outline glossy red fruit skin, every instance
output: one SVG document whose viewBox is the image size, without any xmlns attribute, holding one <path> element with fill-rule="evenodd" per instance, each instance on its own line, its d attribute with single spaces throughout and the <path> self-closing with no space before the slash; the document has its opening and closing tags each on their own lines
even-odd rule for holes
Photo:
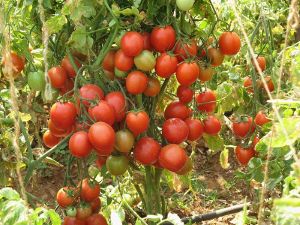
<svg viewBox="0 0 300 225">
<path fill-rule="evenodd" d="M 254 120 L 255 124 L 259 126 L 263 126 L 265 124 L 270 122 L 271 120 L 267 118 L 266 114 L 262 111 L 259 111 L 256 116 Z"/>
<path fill-rule="evenodd" d="M 60 137 L 57 137 L 52 134 L 48 129 L 44 134 L 43 137 L 43 141 L 44 145 L 48 147 L 49 148 L 51 148 L 58 144 L 61 139 Z"/>
<path fill-rule="evenodd" d="M 105 218 L 102 214 L 94 214 L 90 216 L 86 221 L 86 225 L 108 225 L 108 224 Z"/>
<path fill-rule="evenodd" d="M 78 131 L 72 135 L 69 141 L 69 149 L 72 155 L 78 158 L 83 158 L 88 156 L 92 150 L 92 146 L 88 138 L 88 133 L 84 131 Z"/>
<path fill-rule="evenodd" d="M 179 144 L 187 140 L 188 135 L 189 133 L 189 129 L 186 123 L 182 120 L 178 118 L 172 118 L 165 121 L 162 128 L 162 133 L 165 138 L 168 142 L 169 143 L 175 144 Z"/>
<path fill-rule="evenodd" d="M 147 113 L 148 112 L 142 111 L 138 112 L 129 112 L 126 117 L 126 124 L 129 130 L 136 136 L 146 131 L 148 128 L 150 121 L 150 119 Z"/>
<path fill-rule="evenodd" d="M 72 187 L 64 187 L 60 189 L 59 189 L 56 195 L 56 200 L 59 206 L 63 208 L 65 208 L 73 204 L 74 204 L 76 196 L 76 189 Z"/>
<path fill-rule="evenodd" d="M 167 169 L 173 172 L 176 172 L 183 168 L 188 158 L 186 154 L 185 150 L 178 145 L 174 144 L 170 144 L 165 146 L 161 149 L 159 156 L 159 165 L 166 169 Z"/>
<path fill-rule="evenodd" d="M 115 91 L 117 92 L 112 92 L 108 93 L 105 97 L 106 102 L 111 106 L 112 106 L 115 112 L 115 116 L 116 122 L 120 122 L 121 121 L 125 118 L 126 114 L 125 115 L 126 109 L 126 101 L 124 95 L 121 93 L 123 92 Z"/>
<path fill-rule="evenodd" d="M 141 94 L 146 90 L 148 82 L 148 78 L 143 72 L 137 71 L 133 71 L 129 73 L 126 79 L 126 88 L 129 93 L 134 95 Z"/>
<path fill-rule="evenodd" d="M 177 96 L 179 99 L 179 101 L 185 104 L 186 104 L 192 101 L 194 93 L 192 89 L 188 87 L 180 85 L 177 90 Z"/>
<path fill-rule="evenodd" d="M 139 162 L 144 165 L 149 165 L 153 164 L 158 160 L 159 154 L 161 147 L 159 143 L 155 140 L 153 138 L 147 137 L 142 137 L 136 144 L 134 150 L 134 158 Z"/>
<path fill-rule="evenodd" d="M 216 96 L 213 91 L 212 91 L 208 89 L 207 91 L 200 93 L 196 96 L 196 98 L 197 106 L 198 110 L 203 111 L 209 113 L 214 111 L 216 107 Z"/>
<path fill-rule="evenodd" d="M 198 48 L 197 44 L 195 40 L 190 41 L 192 42 L 186 43 L 182 43 L 181 41 L 177 43 L 175 49 L 174 53 L 175 53 L 178 60 L 178 62 L 182 62 L 183 60 L 187 58 L 196 56 L 197 54 Z"/>
<path fill-rule="evenodd" d="M 88 109 L 88 112 L 91 118 L 97 122 L 101 122 L 99 121 L 105 122 L 110 125 L 112 126 L 114 124 L 115 120 L 115 112 L 113 107 L 108 104 L 105 100 L 101 100 L 97 105 Z"/>
<path fill-rule="evenodd" d="M 252 134 L 255 130 L 256 126 L 255 123 L 251 122 L 253 121 L 252 117 L 248 117 L 248 120 L 244 122 L 243 121 L 239 122 L 233 122 L 232 125 L 232 130 L 235 135 L 240 138 L 243 138 L 247 136 L 248 135 Z"/>
<path fill-rule="evenodd" d="M 72 217 L 66 216 L 64 219 L 64 221 L 62 225 L 86 225 L 86 222 L 82 220 L 77 219 L 76 217 Z"/>
<path fill-rule="evenodd" d="M 173 74 L 176 72 L 178 62 L 177 58 L 166 53 L 162 53 L 158 58 L 157 56 L 155 68 L 157 75 L 163 78 L 168 78 Z"/>
<path fill-rule="evenodd" d="M 134 63 L 134 58 L 128 56 L 120 49 L 115 53 L 114 62 L 115 67 L 121 71 L 127 72 L 128 71 L 133 67 Z"/>
<path fill-rule="evenodd" d="M 183 120 L 184 120 L 190 116 L 190 112 L 188 107 L 181 102 L 177 101 L 170 103 L 166 108 L 164 114 L 165 119 L 175 118 L 179 118 Z"/>
<path fill-rule="evenodd" d="M 256 152 L 255 151 L 252 147 L 248 148 L 242 148 L 241 146 L 237 146 L 235 150 L 235 153 L 238 160 L 243 166 L 246 166 L 251 159 L 251 158 L 255 156 Z"/>
<path fill-rule="evenodd" d="M 219 44 L 221 52 L 225 55 L 234 55 L 238 53 L 240 49 L 241 45 L 241 41 L 239 36 L 234 32 L 225 32 L 220 36 L 219 40 Z"/>
<path fill-rule="evenodd" d="M 182 85 L 187 86 L 188 86 L 192 85 L 197 79 L 200 73 L 200 69 L 196 62 L 190 62 L 192 63 L 184 62 L 177 67 L 176 74 L 177 81 Z"/>
<path fill-rule="evenodd" d="M 50 131 L 54 136 L 59 137 L 64 137 L 68 135 L 70 132 L 71 134 L 72 129 L 67 130 L 63 129 L 60 129 L 55 126 L 51 120 L 48 120 L 48 127 Z"/>
<path fill-rule="evenodd" d="M 164 52 L 170 50 L 174 47 L 176 39 L 176 33 L 173 27 L 169 25 L 168 25 L 164 27 L 156 27 L 152 30 L 150 38 L 151 44 L 154 49 L 158 52 Z"/>
<path fill-rule="evenodd" d="M 139 55 L 142 51 L 144 47 L 144 41 L 143 37 L 140 33 L 133 31 L 129 31 L 124 34 L 121 40 L 121 48 L 122 50 L 127 56 L 132 57 Z"/>
<path fill-rule="evenodd" d="M 189 129 L 189 134 L 187 139 L 190 141 L 195 141 L 202 137 L 204 131 L 204 127 L 201 121 L 197 119 L 189 118 L 188 117 L 185 121 Z"/>
<path fill-rule="evenodd" d="M 71 63 L 70 59 L 66 56 L 65 56 L 61 62 L 61 66 L 66 72 L 69 77 L 74 78 L 76 76 L 76 72 Z M 81 66 L 82 66 L 80 62 L 74 58 L 73 57 L 74 61 L 75 65 L 76 64 L 78 70 Z"/>
<path fill-rule="evenodd" d="M 48 76 L 52 87 L 57 88 L 61 88 L 63 87 L 65 83 L 67 78 L 67 74 L 65 70 L 62 67 L 58 66 L 56 67 L 52 67 L 48 72 Z"/>
<path fill-rule="evenodd" d="M 81 190 L 80 194 L 80 198 L 85 201 L 87 202 L 91 202 L 95 200 L 97 198 L 99 198 L 100 192 L 100 185 L 97 183 L 93 183 L 95 184 L 90 183 L 90 182 L 87 178 L 83 180 L 82 179 L 81 186 L 80 190 Z"/>
<path fill-rule="evenodd" d="M 51 107 L 50 112 L 50 118 L 54 125 L 59 129 L 68 129 L 74 125 L 76 121 L 76 117 L 77 113 L 76 108 L 74 104 L 70 102 L 63 103 L 57 102 Z"/>
<path fill-rule="evenodd" d="M 203 121 L 204 129 L 204 133 L 211 135 L 217 135 L 221 129 L 221 122 L 214 116 L 211 115 L 209 116 Z"/>
<path fill-rule="evenodd" d="M 79 91 L 80 96 L 82 99 L 86 99 L 86 100 L 82 100 L 82 103 L 86 106 L 88 107 L 90 104 L 91 103 L 87 100 L 101 100 L 104 99 L 104 93 L 102 89 L 96 85 L 94 84 L 87 84 L 83 86 L 82 86 Z"/>
<path fill-rule="evenodd" d="M 110 50 L 106 55 L 103 60 L 102 65 L 103 70 L 109 71 L 110 72 L 114 72 L 115 65 L 114 64 L 115 51 L 114 50 Z"/>
<path fill-rule="evenodd" d="M 150 33 L 146 32 L 142 33 L 142 34 L 144 42 L 144 50 L 147 50 L 152 51 L 153 49 L 151 44 L 150 35 L 151 37 Z"/>
</svg>

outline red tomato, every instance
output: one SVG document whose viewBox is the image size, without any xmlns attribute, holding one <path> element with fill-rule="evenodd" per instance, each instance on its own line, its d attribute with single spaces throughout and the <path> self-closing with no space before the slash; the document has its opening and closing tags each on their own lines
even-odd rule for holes
<svg viewBox="0 0 300 225">
<path fill-rule="evenodd" d="M 153 164 L 158 160 L 159 154 L 161 147 L 159 143 L 155 140 L 153 138 L 147 137 L 142 137 L 136 144 L 134 150 L 134 158 L 139 162 L 144 165 L 149 165 Z"/>
<path fill-rule="evenodd" d="M 209 113 L 214 111 L 216 107 L 216 96 L 214 92 L 208 89 L 205 92 L 199 93 L 196 97 L 197 106 L 198 110 L 203 111 Z"/>
<path fill-rule="evenodd" d="M 241 146 L 237 146 L 235 150 L 235 153 L 238 160 L 241 164 L 245 166 L 246 165 L 247 165 L 251 158 L 254 157 L 256 152 L 255 151 L 253 148 L 242 148 Z"/>
<path fill-rule="evenodd" d="M 52 134 L 57 137 L 64 137 L 68 135 L 72 130 L 72 128 L 68 130 L 62 129 L 56 127 L 51 120 L 48 120 L 48 127 L 51 133 Z"/>
<path fill-rule="evenodd" d="M 146 131 L 148 128 L 150 120 L 148 114 L 144 111 L 140 111 L 138 112 L 129 112 L 126 117 L 126 124 L 129 130 L 132 131 L 135 136 L 136 136 Z"/>
<path fill-rule="evenodd" d="M 170 103 L 166 108 L 164 114 L 165 119 L 175 118 L 179 118 L 183 120 L 189 117 L 190 113 L 189 108 L 181 102 L 177 101 Z"/>
<path fill-rule="evenodd" d="M 268 88 L 270 92 L 274 91 L 275 88 L 272 80 L 270 76 L 266 76 L 265 78 Z"/>
<path fill-rule="evenodd" d="M 51 148 L 58 144 L 60 142 L 61 138 L 59 137 L 54 136 L 48 129 L 43 135 L 43 141 L 44 145 L 48 147 L 49 148 Z"/>
<path fill-rule="evenodd" d="M 157 51 L 162 53 L 163 52 L 170 50 L 174 47 L 176 39 L 176 33 L 172 26 L 168 25 L 169 26 L 162 27 L 158 27 L 158 26 L 153 29 L 151 33 L 150 39 L 152 47 Z"/>
<path fill-rule="evenodd" d="M 62 67 L 58 66 L 56 67 L 52 67 L 48 72 L 48 76 L 50 80 L 51 86 L 55 88 L 59 88 L 63 87 L 66 81 L 67 77 L 66 71 Z"/>
<path fill-rule="evenodd" d="M 88 112 L 91 118 L 97 122 L 101 121 L 104 122 L 105 122 L 110 125 L 113 125 L 115 121 L 115 112 L 113 107 L 108 104 L 105 100 L 101 100 L 97 105 L 88 109 Z"/>
<path fill-rule="evenodd" d="M 217 135 L 221 129 L 221 124 L 219 120 L 215 117 L 211 115 L 209 115 L 203 122 L 204 128 L 204 132 L 210 135 Z"/>
<path fill-rule="evenodd" d="M 85 225 L 108 225 L 108 224 L 105 218 L 102 214 L 94 214 L 90 216 L 86 221 L 87 224 Z"/>
<path fill-rule="evenodd" d="M 71 63 L 71 62 L 67 56 L 65 56 L 61 62 L 61 66 L 66 72 L 69 77 L 74 78 L 76 76 L 76 72 Z M 74 58 L 74 62 L 76 65 L 78 70 L 81 66 L 82 66 L 80 62 Z"/>
<path fill-rule="evenodd" d="M 191 118 L 187 118 L 185 121 L 189 129 L 188 140 L 191 141 L 195 141 L 199 139 L 203 135 L 204 129 L 202 122 L 200 120 Z"/>
<path fill-rule="evenodd" d="M 82 180 L 82 182 L 78 185 L 80 186 L 81 184 L 80 190 L 81 190 L 80 194 L 80 198 L 85 201 L 88 202 L 90 202 L 96 199 L 97 198 L 99 198 L 100 191 L 100 187 L 99 183 L 90 181 L 89 181 L 87 177 L 86 179 Z"/>
<path fill-rule="evenodd" d="M 110 155 L 113 150 L 113 148 L 115 140 L 115 133 L 112 127 L 106 123 L 104 122 L 97 122 L 91 126 L 89 130 L 88 135 L 90 142 L 93 146 L 98 154 L 101 155 Z"/>
<path fill-rule="evenodd" d="M 271 120 L 267 118 L 266 114 L 262 111 L 259 111 L 256 116 L 254 120 L 256 125 L 262 126 L 267 123 L 271 121 Z"/>
<path fill-rule="evenodd" d="M 252 84 L 252 79 L 248 76 L 246 76 L 244 80 L 244 81 L 243 85 L 245 89 L 246 89 L 248 93 L 254 93 L 253 87 Z"/>
<path fill-rule="evenodd" d="M 72 217 L 66 216 L 64 219 L 63 225 L 86 225 L 86 222 L 82 220 L 75 218 L 77 217 Z"/>
<path fill-rule="evenodd" d="M 57 102 L 51 107 L 50 112 L 50 118 L 54 125 L 59 129 L 68 129 L 74 125 L 76 120 L 76 115 L 77 113 L 76 108 L 74 104 L 70 102 L 63 103 Z"/>
<path fill-rule="evenodd" d="M 146 90 L 148 82 L 148 78 L 143 72 L 137 71 L 133 71 L 129 73 L 126 79 L 126 88 L 129 93 L 137 95 L 142 93 Z"/>
<path fill-rule="evenodd" d="M 90 204 L 86 203 L 82 203 L 84 204 L 80 204 L 78 208 L 76 209 L 77 213 L 76 214 L 76 218 L 82 220 L 86 220 L 91 214 L 92 216 L 92 210 Z"/>
<path fill-rule="evenodd" d="M 72 187 L 63 187 L 58 191 L 56 196 L 56 200 L 60 207 L 65 208 L 71 205 L 75 202 L 76 196 L 76 189 Z"/>
<path fill-rule="evenodd" d="M 190 62 L 192 63 L 184 62 L 177 67 L 176 74 L 177 81 L 182 85 L 187 86 L 188 86 L 192 85 L 197 79 L 199 75 L 200 71 L 199 67 L 196 62 Z"/>
<path fill-rule="evenodd" d="M 152 49 L 150 37 L 150 33 L 146 32 L 145 32 L 143 33 L 142 34 L 143 40 L 144 42 L 143 49 L 146 50 L 152 51 Z"/>
<path fill-rule="evenodd" d="M 123 71 L 128 71 L 133 67 L 134 63 L 134 58 L 126 55 L 125 54 L 120 48 L 115 54 L 114 61 L 115 66 L 118 70 Z"/>
<path fill-rule="evenodd" d="M 98 197 L 96 198 L 92 201 L 90 203 L 92 210 L 93 213 L 99 213 L 101 206 L 101 199 Z"/>
<path fill-rule="evenodd" d="M 121 40 L 121 48 L 125 55 L 132 57 L 139 55 L 142 51 L 144 47 L 144 41 L 143 37 L 140 33 L 132 31 L 129 31 L 124 34 Z"/>
<path fill-rule="evenodd" d="M 153 97 L 159 94 L 161 88 L 160 83 L 158 79 L 154 77 L 150 77 L 148 80 L 147 87 L 145 91 L 144 90 L 144 95 L 151 97 Z"/>
<path fill-rule="evenodd" d="M 188 159 L 185 150 L 178 145 L 174 144 L 170 144 L 165 146 L 161 149 L 159 156 L 159 163 L 162 167 L 167 169 L 173 172 L 176 172 L 182 169 Z"/>
<path fill-rule="evenodd" d="M 209 48 L 207 54 L 208 58 L 210 59 L 211 65 L 216 67 L 217 66 L 221 65 L 223 63 L 224 57 L 224 56 L 219 49 L 213 48 Z"/>
<path fill-rule="evenodd" d="M 258 143 L 260 140 L 260 138 L 256 136 L 255 136 L 252 142 L 252 146 L 255 150 L 255 147 Z"/>
<path fill-rule="evenodd" d="M 5 54 L 5 55 L 2 59 L 2 64 L 5 66 L 9 66 L 10 63 L 7 62 L 11 61 L 12 71 L 13 74 L 11 74 L 15 77 L 19 74 L 21 73 L 25 66 L 25 58 L 20 56 L 16 53 L 12 51 L 9 53 Z M 8 74 L 9 71 L 4 71 L 3 70 L 4 74 Z M 7 63 L 9 65 L 4 65 Z"/>
<path fill-rule="evenodd" d="M 204 82 L 211 80 L 211 79 L 215 72 L 213 68 L 211 67 L 200 67 L 200 72 L 198 77 L 199 79 L 200 80 Z"/>
<path fill-rule="evenodd" d="M 266 68 L 266 60 L 264 56 L 258 56 L 256 59 L 261 70 L 262 71 L 264 71 Z M 257 72 L 258 70 L 258 68 L 256 67 L 254 62 L 252 61 L 253 64 L 256 70 Z"/>
<path fill-rule="evenodd" d="M 240 49 L 241 45 L 241 41 L 240 38 L 237 33 L 233 32 L 225 32 L 220 36 L 219 40 L 219 44 L 220 50 L 224 55 L 234 55 L 238 53 Z"/>
<path fill-rule="evenodd" d="M 88 133 L 84 131 L 78 131 L 72 135 L 69 141 L 69 149 L 72 155 L 78 158 L 83 158 L 89 155 L 92 150 L 92 146 L 88 138 Z"/>
<path fill-rule="evenodd" d="M 232 129 L 234 134 L 238 137 L 243 138 L 247 136 L 248 135 L 252 134 L 255 130 L 256 125 L 251 121 L 253 121 L 252 117 L 248 117 L 247 120 L 248 121 L 236 121 L 232 123 Z"/>
<path fill-rule="evenodd" d="M 96 166 L 97 166 L 99 170 L 103 167 L 102 166 L 106 164 L 107 156 L 98 156 L 97 160 L 96 161 Z"/>
<path fill-rule="evenodd" d="M 189 132 L 189 129 L 186 123 L 182 120 L 178 118 L 172 118 L 165 121 L 162 128 L 162 133 L 163 135 L 169 143 L 175 144 L 179 144 L 187 140 Z"/>
<path fill-rule="evenodd" d="M 114 63 L 115 57 L 115 52 L 114 50 L 110 50 L 106 55 L 103 60 L 102 64 L 102 68 L 107 71 L 114 72 L 114 67 L 115 67 Z"/>
<path fill-rule="evenodd" d="M 83 86 L 82 86 L 79 91 L 80 97 L 82 100 L 83 98 L 82 102 L 85 106 L 89 106 L 90 104 L 89 100 L 90 101 L 96 100 L 98 101 L 104 99 L 104 93 L 102 89 L 96 85 L 94 84 L 87 84 Z"/>
<path fill-rule="evenodd" d="M 116 122 L 120 122 L 121 121 L 125 118 L 126 106 L 126 101 L 124 95 L 122 94 L 123 93 L 118 91 L 116 92 L 111 92 L 106 95 L 105 99 L 108 104 L 113 107 L 113 108 L 115 112 L 115 116 Z"/>
<path fill-rule="evenodd" d="M 193 40 L 189 43 L 182 43 L 180 40 L 176 45 L 174 53 L 176 54 L 176 55 L 179 62 L 183 61 L 184 59 L 193 57 L 197 55 L 198 48 L 197 44 L 195 40 Z"/>
<path fill-rule="evenodd" d="M 73 93 L 73 91 L 72 91 L 74 87 L 74 81 L 70 79 L 67 79 L 64 85 L 64 86 L 59 89 L 60 90 L 60 94 L 63 95 L 69 92 L 71 92 L 67 95 L 71 96 Z"/>
<path fill-rule="evenodd" d="M 191 102 L 193 98 L 194 93 L 192 89 L 188 87 L 180 85 L 177 89 L 177 96 L 179 99 L 179 101 L 185 104 Z"/>
<path fill-rule="evenodd" d="M 157 75 L 163 78 L 168 78 L 173 74 L 176 72 L 178 62 L 177 58 L 166 53 L 162 53 L 158 58 L 157 56 L 155 68 Z"/>
</svg>

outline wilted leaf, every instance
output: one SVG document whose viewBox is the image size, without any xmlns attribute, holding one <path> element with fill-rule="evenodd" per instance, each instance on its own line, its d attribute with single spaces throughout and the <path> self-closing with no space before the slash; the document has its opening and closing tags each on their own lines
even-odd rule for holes
<svg viewBox="0 0 300 225">
<path fill-rule="evenodd" d="M 76 29 L 72 34 L 70 38 L 68 43 L 72 46 L 71 47 L 79 51 L 80 52 L 85 53 L 91 48 L 93 44 L 93 40 L 88 34 L 86 31 L 86 27 L 83 26 Z"/>
<path fill-rule="evenodd" d="M 228 162 L 229 150 L 225 148 L 220 154 L 220 164 L 223 169 L 228 169 L 230 165 Z"/>
<path fill-rule="evenodd" d="M 211 150 L 215 153 L 222 150 L 223 148 L 224 150 L 224 140 L 218 135 L 213 136 L 211 135 L 204 134 L 203 137 L 209 149 Z"/>
</svg>

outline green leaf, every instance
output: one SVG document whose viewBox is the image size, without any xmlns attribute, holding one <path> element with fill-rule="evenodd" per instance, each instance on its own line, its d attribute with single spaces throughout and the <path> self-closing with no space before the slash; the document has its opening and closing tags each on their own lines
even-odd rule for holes
<svg viewBox="0 0 300 225">
<path fill-rule="evenodd" d="M 218 135 L 213 136 L 205 134 L 204 133 L 203 137 L 209 149 L 213 151 L 215 153 L 222 150 L 223 148 L 224 150 L 224 140 Z"/>
<path fill-rule="evenodd" d="M 62 28 L 67 22 L 67 20 L 65 16 L 63 15 L 57 15 L 52 17 L 46 21 L 45 25 L 49 33 L 50 36 L 51 34 L 59 32 Z"/>
<path fill-rule="evenodd" d="M 54 225 L 60 225 L 62 222 L 59 215 L 52 209 L 51 208 L 48 212 L 49 218 L 50 216 L 51 224 Z"/>
<path fill-rule="evenodd" d="M 0 201 L 3 198 L 10 200 L 19 200 L 20 198 L 20 194 L 19 196 L 18 192 L 11 188 L 7 187 L 8 188 L 2 188 L 0 191 Z"/>
<path fill-rule="evenodd" d="M 229 150 L 225 148 L 220 154 L 220 164 L 223 169 L 228 169 L 230 165 L 228 162 L 229 152 Z"/>
<path fill-rule="evenodd" d="M 1 222 L 4 224 L 14 224 L 23 225 L 29 224 L 28 217 L 28 210 L 22 200 L 16 200 L 18 201 L 12 200 L 10 201 L 6 201 L 3 208 L 1 208 L 2 214 L 3 212 L 3 217 Z"/>
<path fill-rule="evenodd" d="M 68 43 L 69 43 L 71 47 L 83 53 L 87 53 L 90 48 L 91 50 L 91 48 L 93 44 L 93 40 L 88 34 L 86 31 L 86 27 L 83 26 L 76 29 L 72 34 L 70 38 Z"/>
<path fill-rule="evenodd" d="M 70 15 L 70 17 L 75 23 L 79 23 L 82 18 L 82 17 L 87 18 L 89 18 L 96 15 L 96 11 L 95 7 L 97 3 L 97 2 L 92 0 L 88 0 L 74 1 L 70 0 L 67 4 L 66 3 L 62 9 L 62 13 L 65 15 Z"/>
</svg>

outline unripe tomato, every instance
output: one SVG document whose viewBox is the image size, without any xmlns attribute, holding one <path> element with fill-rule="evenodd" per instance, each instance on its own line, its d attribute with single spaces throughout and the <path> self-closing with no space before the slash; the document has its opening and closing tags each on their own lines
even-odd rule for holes
<svg viewBox="0 0 300 225">
<path fill-rule="evenodd" d="M 191 118 L 187 118 L 185 121 L 189 129 L 189 134 L 187 139 L 190 141 L 195 141 L 199 139 L 203 135 L 204 129 L 202 122 L 200 120 Z"/>
<path fill-rule="evenodd" d="M 134 158 L 139 162 L 144 165 L 149 165 L 153 164 L 158 160 L 159 154 L 161 147 L 159 143 L 155 140 L 153 138 L 147 137 L 142 137 L 136 144 L 134 150 Z"/>
<path fill-rule="evenodd" d="M 175 144 L 179 144 L 183 142 L 188 139 L 187 138 L 189 133 L 189 129 L 186 123 L 182 120 L 178 118 L 172 118 L 165 121 L 162 128 L 162 133 L 163 135 L 169 143 Z"/>
<path fill-rule="evenodd" d="M 71 63 L 70 59 L 66 56 L 62 59 L 61 66 L 66 72 L 69 77 L 74 78 L 76 76 L 76 72 Z M 80 62 L 74 58 L 73 57 L 74 61 L 75 65 L 76 63 L 77 69 L 78 69 L 82 66 Z"/>
<path fill-rule="evenodd" d="M 158 79 L 154 77 L 150 77 L 148 80 L 147 87 L 145 91 L 144 90 L 144 95 L 151 97 L 154 97 L 159 94 L 161 88 L 160 83 Z"/>
<path fill-rule="evenodd" d="M 121 40 L 121 48 L 125 55 L 132 57 L 139 55 L 142 51 L 144 46 L 144 40 L 141 34 L 137 32 L 131 31 L 129 31 L 124 34 Z"/>
<path fill-rule="evenodd" d="M 140 94 L 141 94 L 146 90 L 148 81 L 148 77 L 142 72 L 138 71 L 133 71 L 129 73 L 126 79 L 126 88 L 128 92 L 135 95 Z"/>
<path fill-rule="evenodd" d="M 191 9 L 193 7 L 195 0 L 176 0 L 176 4 L 179 9 L 183 11 L 187 11 Z"/>
<path fill-rule="evenodd" d="M 128 169 L 129 161 L 127 157 L 123 155 L 116 156 L 112 155 L 110 156 L 109 156 L 106 162 L 106 165 L 107 169 L 112 175 L 117 176 L 124 174 L 127 170 Z"/>
<path fill-rule="evenodd" d="M 124 130 L 120 130 L 116 132 L 115 148 L 120 152 L 127 153 L 129 153 L 132 148 L 134 144 L 134 136 L 129 130 L 125 129 Z"/>
<path fill-rule="evenodd" d="M 49 148 L 51 148 L 58 144 L 60 142 L 61 138 L 54 136 L 48 129 L 43 135 L 43 141 L 44 145 L 48 147 Z"/>
<path fill-rule="evenodd" d="M 237 33 L 233 32 L 224 32 L 219 38 L 219 43 L 220 51 L 225 55 L 234 55 L 238 53 L 240 49 L 241 45 L 241 41 L 240 38 Z"/>
<path fill-rule="evenodd" d="M 221 129 L 221 124 L 219 120 L 214 116 L 213 115 L 209 115 L 203 122 L 204 128 L 204 133 L 211 135 L 217 135 Z"/>
<path fill-rule="evenodd" d="M 156 64 L 155 68 L 157 75 L 163 78 L 168 78 L 173 74 L 176 72 L 178 62 L 177 58 L 166 53 L 162 53 L 156 60 Z"/>
<path fill-rule="evenodd" d="M 88 138 L 88 133 L 84 131 L 78 131 L 72 135 L 69 141 L 69 149 L 72 155 L 78 158 L 83 158 L 88 156 L 92 150 L 92 146 Z"/>
<path fill-rule="evenodd" d="M 27 82 L 30 88 L 35 91 L 43 91 L 45 87 L 45 80 L 44 73 L 42 71 L 38 71 L 36 72 L 32 72 L 28 74 Z"/>
<path fill-rule="evenodd" d="M 158 26 L 153 29 L 151 33 L 150 39 L 152 47 L 157 51 L 162 53 L 163 52 L 170 50 L 174 47 L 176 39 L 176 33 L 173 27 L 169 25 L 168 25 L 164 27 L 158 27 Z"/>
<path fill-rule="evenodd" d="M 79 190 L 81 190 L 80 194 L 80 198 L 85 201 L 87 202 L 91 202 L 98 198 L 99 198 L 100 192 L 100 184 L 95 181 L 91 181 L 87 178 L 83 180 L 81 181 L 83 182 L 79 183 Z"/>
<path fill-rule="evenodd" d="M 91 207 L 89 203 L 82 202 L 77 209 L 77 211 L 76 218 L 82 220 L 86 220 L 91 214 L 92 216 L 92 211 Z"/>
<path fill-rule="evenodd" d="M 193 90 L 188 87 L 180 85 L 177 89 L 177 96 L 179 99 L 179 101 L 185 104 L 191 102 L 193 98 L 194 93 Z"/>
<path fill-rule="evenodd" d="M 165 146 L 161 149 L 159 156 L 159 163 L 162 167 L 167 169 L 173 172 L 177 172 L 183 168 L 188 158 L 186 154 L 185 150 L 178 145 L 174 144 L 170 144 Z"/>
<path fill-rule="evenodd" d="M 197 106 L 198 110 L 203 111 L 209 113 L 214 111 L 216 107 L 216 96 L 214 92 L 208 89 L 205 92 L 199 93 L 196 97 Z"/>
<path fill-rule="evenodd" d="M 55 66 L 57 67 L 52 67 L 48 72 L 48 76 L 50 80 L 51 85 L 55 88 L 59 88 L 63 87 L 66 81 L 67 77 L 66 71 L 61 67 L 59 66 Z"/>
<path fill-rule="evenodd" d="M 204 82 L 211 80 L 212 76 L 215 74 L 215 70 L 212 67 L 208 66 L 209 67 L 200 67 L 200 72 L 198 77 L 199 79 L 200 80 Z"/>
<path fill-rule="evenodd" d="M 208 58 L 210 59 L 211 65 L 215 67 L 221 65 L 223 62 L 225 56 L 222 53 L 219 49 L 213 48 L 209 48 L 207 54 Z"/>
<path fill-rule="evenodd" d="M 156 60 L 153 54 L 148 50 L 143 50 L 140 54 L 134 57 L 134 63 L 137 68 L 138 69 L 144 71 L 150 71 L 155 67 L 156 61 Z"/>
<path fill-rule="evenodd" d="M 177 101 L 173 102 L 171 102 L 166 108 L 164 114 L 164 118 L 166 119 L 175 118 L 179 118 L 183 120 L 189 117 L 190 113 L 189 108 L 181 102 Z"/>
</svg>

